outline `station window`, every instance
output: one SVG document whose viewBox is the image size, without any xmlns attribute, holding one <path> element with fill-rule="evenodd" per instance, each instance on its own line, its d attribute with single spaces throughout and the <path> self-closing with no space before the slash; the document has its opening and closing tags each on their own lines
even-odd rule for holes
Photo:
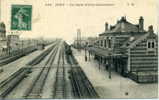
<svg viewBox="0 0 159 100">
<path fill-rule="evenodd" d="M 155 48 L 154 42 L 152 42 L 152 48 Z"/>
<path fill-rule="evenodd" d="M 151 48 L 151 42 L 148 42 L 148 48 Z"/>
<path fill-rule="evenodd" d="M 150 55 L 156 55 L 157 53 L 156 49 L 155 48 L 155 44 L 156 46 L 155 40 L 148 40 L 147 43 L 147 54 Z"/>
<path fill-rule="evenodd" d="M 108 43 L 108 48 L 111 48 L 111 40 L 109 38 Z"/>
<path fill-rule="evenodd" d="M 103 40 L 101 40 L 101 48 L 103 45 Z"/>
<path fill-rule="evenodd" d="M 151 49 L 154 48 L 155 48 L 155 41 L 148 41 L 147 45 L 149 45 L 147 47 Z"/>
<path fill-rule="evenodd" d="M 99 41 L 97 41 L 97 46 L 99 46 Z"/>
<path fill-rule="evenodd" d="M 107 42 L 108 41 L 104 40 L 104 45 L 105 49 L 107 46 Z"/>
</svg>

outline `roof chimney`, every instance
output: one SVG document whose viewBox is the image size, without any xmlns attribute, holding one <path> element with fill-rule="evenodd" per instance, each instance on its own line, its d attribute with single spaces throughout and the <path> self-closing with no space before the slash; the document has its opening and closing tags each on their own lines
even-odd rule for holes
<svg viewBox="0 0 159 100">
<path fill-rule="evenodd" d="M 153 33 L 154 32 L 153 27 L 151 24 L 148 28 L 148 32 Z"/>
<path fill-rule="evenodd" d="M 142 16 L 140 16 L 139 23 L 139 32 L 143 32 L 144 28 L 144 20 Z"/>
<path fill-rule="evenodd" d="M 126 17 L 122 16 L 121 19 L 121 21 L 126 22 Z"/>
<path fill-rule="evenodd" d="M 105 26 L 105 32 L 108 31 L 108 23 L 106 21 Z"/>
</svg>

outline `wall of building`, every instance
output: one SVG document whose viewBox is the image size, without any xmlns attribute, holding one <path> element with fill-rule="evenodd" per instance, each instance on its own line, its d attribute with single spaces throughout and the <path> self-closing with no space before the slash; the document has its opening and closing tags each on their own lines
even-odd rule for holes
<svg viewBox="0 0 159 100">
<path fill-rule="evenodd" d="M 7 52 L 7 46 L 6 33 L 5 24 L 2 22 L 0 22 L 0 56 L 3 55 L 5 55 Z"/>
<path fill-rule="evenodd" d="M 150 70 L 156 70 L 158 65 L 158 61 L 157 56 L 158 58 L 157 49 L 158 43 L 156 37 L 157 39 L 157 35 L 154 39 L 155 39 L 155 49 L 154 47 L 152 52 L 153 52 L 155 53 L 150 53 L 149 49 L 148 51 L 147 43 L 149 39 L 150 39 L 152 38 L 148 37 L 140 42 L 139 44 L 138 45 L 137 43 L 135 47 L 130 49 L 130 65 L 131 71 L 135 71 Z"/>
</svg>

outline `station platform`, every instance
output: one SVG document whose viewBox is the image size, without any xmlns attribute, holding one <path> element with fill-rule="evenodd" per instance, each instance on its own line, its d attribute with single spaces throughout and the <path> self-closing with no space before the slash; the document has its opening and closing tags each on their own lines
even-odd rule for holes
<svg viewBox="0 0 159 100">
<path fill-rule="evenodd" d="M 128 78 L 120 76 L 119 74 L 114 71 L 111 72 L 111 79 L 109 79 L 109 73 L 105 68 L 104 66 L 100 65 L 100 68 L 98 62 L 94 60 L 95 59 L 91 56 L 89 61 L 88 54 L 87 52 L 87 57 L 88 59 L 86 63 L 85 58 L 85 51 L 83 50 L 79 51 L 75 49 L 71 49 L 73 50 L 73 53 L 79 64 L 94 87 L 98 94 L 99 94 L 100 98 L 108 98 L 106 99 L 113 98 L 158 98 L 158 87 L 157 83 L 147 84 L 139 84 L 135 82 Z"/>
</svg>

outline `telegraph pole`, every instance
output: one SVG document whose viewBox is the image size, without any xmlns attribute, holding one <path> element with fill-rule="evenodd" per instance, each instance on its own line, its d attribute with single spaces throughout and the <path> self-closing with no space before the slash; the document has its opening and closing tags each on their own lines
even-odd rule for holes
<svg viewBox="0 0 159 100">
<path fill-rule="evenodd" d="M 111 79 L 111 75 L 112 65 L 113 61 L 112 60 L 112 55 L 113 54 L 109 53 L 109 58 L 108 62 L 109 66 L 108 69 L 109 75 L 109 79 Z"/>
<path fill-rule="evenodd" d="M 87 49 L 86 51 L 88 43 L 86 41 L 85 48 L 85 61 L 87 61 Z"/>
</svg>

